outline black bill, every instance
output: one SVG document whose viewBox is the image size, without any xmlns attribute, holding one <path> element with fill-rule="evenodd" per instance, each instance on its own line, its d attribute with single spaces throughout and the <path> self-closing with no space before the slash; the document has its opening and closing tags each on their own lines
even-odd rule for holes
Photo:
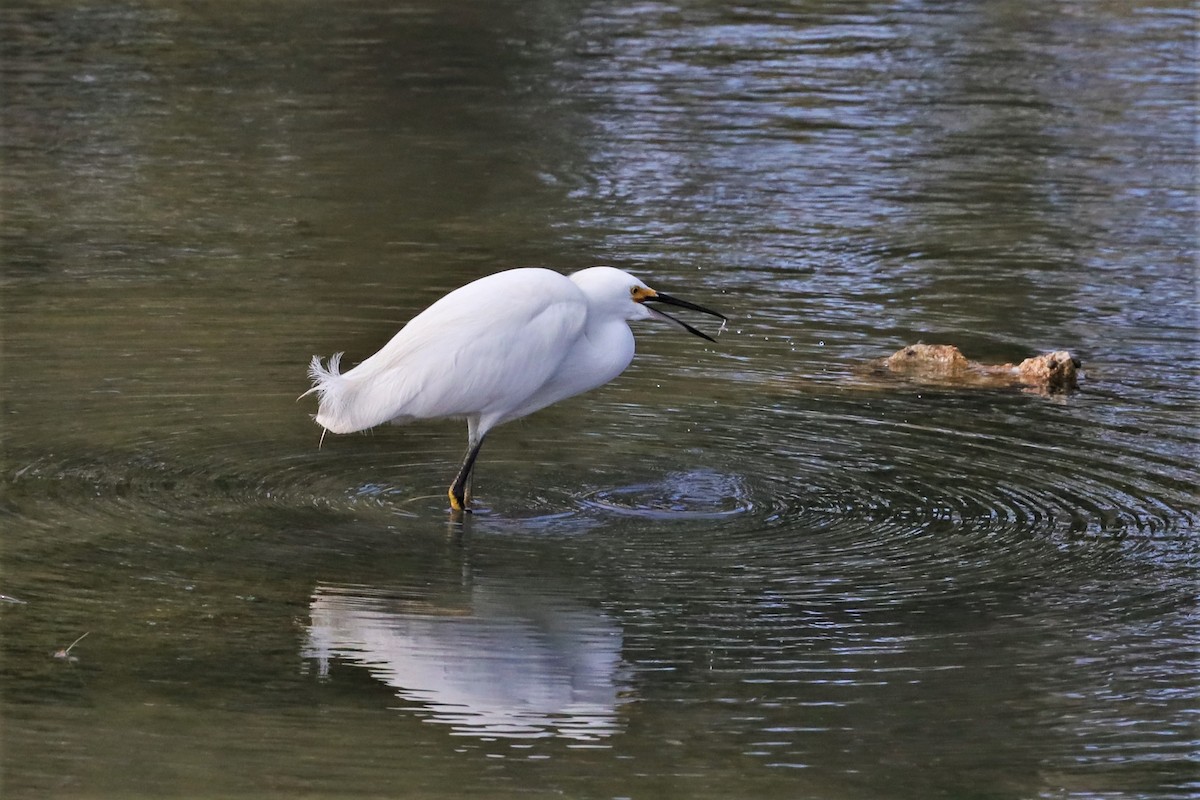
<svg viewBox="0 0 1200 800">
<path fill-rule="evenodd" d="M 661 303 L 704 313 L 727 321 L 727 317 L 720 313 L 696 304 L 673 297 L 657 291 L 653 296 L 646 297 L 643 303 Z M 690 333 L 712 342 L 717 340 L 683 321 L 656 308 L 650 310 Z"/>
</svg>

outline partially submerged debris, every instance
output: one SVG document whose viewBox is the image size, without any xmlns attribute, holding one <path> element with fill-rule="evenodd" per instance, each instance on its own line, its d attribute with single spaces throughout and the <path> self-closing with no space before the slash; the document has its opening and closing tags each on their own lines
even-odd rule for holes
<svg viewBox="0 0 1200 800">
<path fill-rule="evenodd" d="M 890 356 L 869 362 L 867 366 L 875 374 L 890 374 L 918 384 L 947 387 L 988 388 L 1022 387 L 1029 391 L 1048 394 L 1066 392 L 1078 388 L 1079 360 L 1067 351 L 1054 351 L 1026 359 L 1018 364 L 987 365 L 968 360 L 954 345 L 928 345 L 919 343 L 905 347 Z"/>
<path fill-rule="evenodd" d="M 70 655 L 71 650 L 91 632 L 89 631 L 84 633 L 68 646 L 65 648 L 57 651 L 53 654 L 55 659 L 62 659 L 74 662 L 78 660 L 76 657 Z"/>
</svg>

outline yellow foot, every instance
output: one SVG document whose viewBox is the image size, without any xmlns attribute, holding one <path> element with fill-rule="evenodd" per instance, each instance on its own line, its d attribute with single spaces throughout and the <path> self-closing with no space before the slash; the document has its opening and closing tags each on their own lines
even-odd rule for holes
<svg viewBox="0 0 1200 800">
<path fill-rule="evenodd" d="M 469 509 L 464 501 L 464 499 L 456 496 L 452 488 L 448 491 L 448 495 L 452 510 L 458 514 L 469 512 Z"/>
</svg>

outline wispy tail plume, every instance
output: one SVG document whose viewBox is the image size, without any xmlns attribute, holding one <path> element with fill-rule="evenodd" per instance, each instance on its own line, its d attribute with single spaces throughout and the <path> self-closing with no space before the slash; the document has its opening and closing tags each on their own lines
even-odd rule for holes
<svg viewBox="0 0 1200 800">
<path fill-rule="evenodd" d="M 316 392 L 320 400 L 324 400 L 336 382 L 341 379 L 340 362 L 344 353 L 340 352 L 330 357 L 327 368 L 323 363 L 320 356 L 316 355 L 312 356 L 308 370 L 308 375 L 314 383 L 313 387 L 300 396 L 304 397 Z"/>
<path fill-rule="evenodd" d="M 314 355 L 309 363 L 308 374 L 314 385 L 300 397 L 302 398 L 315 393 L 318 397 L 318 411 L 314 418 L 324 428 L 321 439 L 322 444 L 325 434 L 331 430 L 338 432 L 339 425 L 334 422 L 340 418 L 345 405 L 348 383 L 345 377 L 341 374 L 340 365 L 343 353 L 339 352 L 330 357 L 327 366 L 323 364 L 320 356 Z"/>
</svg>

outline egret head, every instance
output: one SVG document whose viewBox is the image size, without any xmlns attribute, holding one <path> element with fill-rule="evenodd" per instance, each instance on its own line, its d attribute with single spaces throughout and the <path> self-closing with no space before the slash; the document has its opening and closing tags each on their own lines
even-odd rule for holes
<svg viewBox="0 0 1200 800">
<path fill-rule="evenodd" d="M 581 288 L 592 303 L 608 312 L 627 320 L 659 319 L 710 341 L 716 341 L 711 336 L 651 305 L 669 305 L 696 311 L 727 320 L 723 314 L 652 289 L 639 279 L 621 270 L 606 265 L 586 269 L 571 275 L 571 280 Z"/>
</svg>

